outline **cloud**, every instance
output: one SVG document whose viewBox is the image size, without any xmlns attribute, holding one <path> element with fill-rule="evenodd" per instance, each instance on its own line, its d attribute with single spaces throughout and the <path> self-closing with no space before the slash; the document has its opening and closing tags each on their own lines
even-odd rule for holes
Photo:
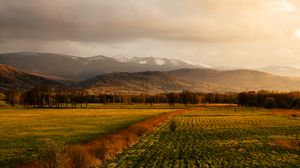
<svg viewBox="0 0 300 168">
<path fill-rule="evenodd" d="M 300 0 L 294 0 L 160 0 L 55 0 L 0 0 L 0 52 L 34 51 L 39 52 L 51 52 L 75 55 L 86 56 L 101 54 L 111 56 L 122 54 L 137 56 L 152 56 L 184 59 L 197 63 L 204 63 L 242 67 L 257 67 L 272 64 L 280 64 L 298 66 L 300 62 L 298 58 L 300 53 L 299 45 L 300 33 Z"/>
<path fill-rule="evenodd" d="M 299 22 L 299 18 L 292 16 L 291 12 L 297 12 L 297 7 L 288 1 L 280 0 L 267 0 L 263 1 L 259 0 L 228 0 L 224 1 L 214 0 L 188 0 L 184 1 L 178 0 L 167 1 L 153 0 L 137 1 L 139 0 L 112 0 L 108 1 L 104 0 L 53 0 L 49 1 L 31 0 L 11 0 L 7 1 L 3 0 L 0 3 L 0 39 L 26 39 L 52 41 L 65 41 L 92 42 L 104 43 L 105 42 L 121 42 L 142 39 L 172 40 L 177 41 L 218 42 L 265 40 L 280 38 L 289 36 L 292 30 Z M 283 24 L 287 26 L 282 27 Z"/>
</svg>

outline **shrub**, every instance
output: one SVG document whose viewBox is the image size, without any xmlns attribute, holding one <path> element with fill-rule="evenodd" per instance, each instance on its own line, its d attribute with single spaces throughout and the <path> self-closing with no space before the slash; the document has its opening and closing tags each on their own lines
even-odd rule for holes
<svg viewBox="0 0 300 168">
<path fill-rule="evenodd" d="M 65 144 L 56 142 L 52 140 L 46 140 L 44 144 L 42 145 L 40 149 L 41 151 L 40 157 L 42 162 L 43 167 L 48 168 L 63 168 L 67 167 L 69 159 L 69 153 Z"/>
<path fill-rule="evenodd" d="M 299 109 L 300 107 L 300 98 L 296 98 L 298 99 L 295 99 L 293 103 L 293 107 Z"/>
<path fill-rule="evenodd" d="M 276 105 L 276 101 L 275 98 L 271 97 L 267 97 L 265 100 L 264 105 L 265 108 L 270 109 L 274 108 L 278 105 Z"/>
<path fill-rule="evenodd" d="M 88 167 L 87 164 L 89 162 L 89 158 L 88 158 L 89 156 L 86 150 L 83 149 L 82 146 L 78 145 L 76 147 L 75 145 L 71 151 L 70 150 L 71 166 L 69 167 L 78 168 L 83 168 Z"/>
<path fill-rule="evenodd" d="M 175 121 L 171 121 L 170 125 L 169 126 L 170 130 L 173 132 L 175 132 L 177 128 L 176 122 Z"/>
</svg>

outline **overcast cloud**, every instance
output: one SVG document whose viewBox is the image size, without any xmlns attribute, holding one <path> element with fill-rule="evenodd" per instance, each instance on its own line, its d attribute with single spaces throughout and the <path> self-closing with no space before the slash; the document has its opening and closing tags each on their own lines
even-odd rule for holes
<svg viewBox="0 0 300 168">
<path fill-rule="evenodd" d="M 136 56 L 148 56 L 165 57 L 185 59 L 197 63 L 204 63 L 242 67 L 258 67 L 272 64 L 296 66 L 300 65 L 300 32 L 300 4 L 298 0 L 175 0 L 83 0 L 51 0 L 47 1 L 41 0 L 0 0 L 0 52 L 34 51 L 60 53 L 84 56 L 103 54 L 109 56 L 113 56 L 121 54 Z"/>
</svg>

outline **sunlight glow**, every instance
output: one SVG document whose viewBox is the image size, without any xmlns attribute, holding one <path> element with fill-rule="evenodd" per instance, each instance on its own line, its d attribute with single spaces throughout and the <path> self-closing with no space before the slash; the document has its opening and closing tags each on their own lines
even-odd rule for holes
<svg viewBox="0 0 300 168">
<path fill-rule="evenodd" d="M 281 9 L 284 11 L 290 12 L 294 12 L 296 9 L 297 8 L 293 5 L 287 0 L 282 0 L 280 3 Z"/>
<path fill-rule="evenodd" d="M 295 37 L 299 39 L 300 39 L 300 27 L 295 33 Z"/>
</svg>

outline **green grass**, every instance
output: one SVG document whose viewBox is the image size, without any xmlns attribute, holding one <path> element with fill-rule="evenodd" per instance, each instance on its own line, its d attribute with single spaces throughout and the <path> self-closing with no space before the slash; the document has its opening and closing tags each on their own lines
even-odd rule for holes
<svg viewBox="0 0 300 168">
<path fill-rule="evenodd" d="M 175 118 L 170 122 L 160 127 L 153 133 L 142 138 L 140 142 L 130 149 L 124 152 L 113 161 L 107 164 L 107 167 L 204 167 L 299 167 L 300 163 L 300 152 L 299 148 L 300 128 L 300 119 L 295 117 L 279 116 L 272 116 L 270 111 L 256 108 L 227 108 L 222 107 L 218 108 L 210 108 L 202 110 L 189 112 Z M 292 146 L 283 145 L 276 143 L 277 139 L 287 143 L 291 140 L 297 143 Z M 176 122 L 176 131 L 172 132 L 169 127 L 169 123 Z"/>
<path fill-rule="evenodd" d="M 23 109 L 19 108 L 17 109 L 0 109 L 0 167 L 12 167 L 16 160 L 30 160 L 35 158 L 39 155 L 38 148 L 43 144 L 45 140 L 50 139 L 60 143 L 73 143 L 86 142 L 105 134 L 128 126 L 134 123 L 141 121 L 159 114 L 163 112 L 173 111 L 169 109 L 89 109 Z"/>
</svg>

